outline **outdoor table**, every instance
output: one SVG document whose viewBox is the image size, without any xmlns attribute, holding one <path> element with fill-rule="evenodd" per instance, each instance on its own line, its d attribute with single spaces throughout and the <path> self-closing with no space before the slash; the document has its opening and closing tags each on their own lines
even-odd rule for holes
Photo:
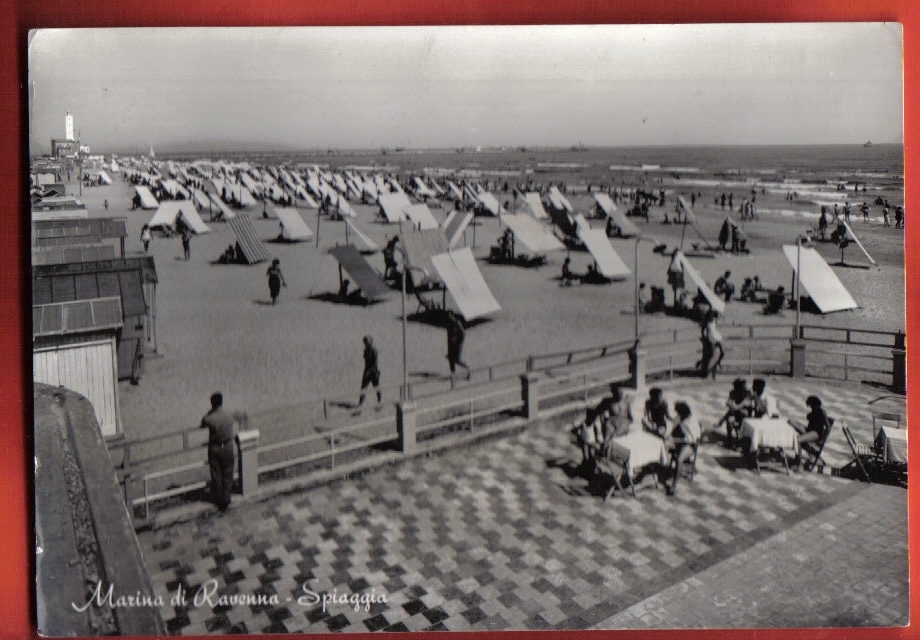
<svg viewBox="0 0 920 640">
<path fill-rule="evenodd" d="M 788 465 L 785 458 L 785 450 L 790 450 L 798 454 L 798 432 L 783 418 L 746 418 L 742 423 L 741 435 L 742 439 L 749 438 L 751 443 L 748 453 L 753 454 L 757 465 L 758 474 L 760 470 L 757 455 L 761 449 L 778 449 L 783 457 L 784 464 L 788 474 Z"/>
<path fill-rule="evenodd" d="M 668 452 L 663 439 L 642 429 L 641 425 L 633 425 L 629 433 L 623 436 L 613 438 L 612 441 L 625 449 L 629 450 L 629 466 L 627 472 L 631 480 L 635 472 L 651 464 L 666 464 Z"/>
<path fill-rule="evenodd" d="M 896 462 L 907 463 L 907 433 L 905 429 L 900 429 L 889 426 L 882 426 L 877 436 L 875 444 L 877 450 L 882 457 L 884 462 Z"/>
</svg>

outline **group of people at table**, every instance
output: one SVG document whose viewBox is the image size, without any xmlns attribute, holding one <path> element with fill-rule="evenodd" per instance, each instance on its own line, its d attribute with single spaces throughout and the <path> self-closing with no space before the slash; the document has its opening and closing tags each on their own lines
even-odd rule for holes
<svg viewBox="0 0 920 640">
<path fill-rule="evenodd" d="M 608 457 L 611 445 L 620 444 L 628 447 L 631 433 L 641 432 L 659 438 L 658 448 L 662 453 L 658 462 L 663 463 L 669 458 L 675 472 L 667 489 L 668 495 L 675 495 L 685 465 L 693 459 L 702 436 L 702 428 L 688 401 L 668 398 L 660 387 L 651 387 L 643 404 L 640 392 L 613 385 L 610 394 L 595 408 L 588 411 L 584 422 L 577 426 L 576 431 L 582 454 L 581 468 L 593 475 L 596 461 Z M 804 421 L 782 419 L 776 399 L 767 389 L 764 379 L 755 379 L 749 388 L 746 379 L 739 378 L 734 381 L 726 403 L 726 414 L 716 427 L 726 424 L 726 447 L 734 449 L 737 443 L 747 455 L 756 456 L 760 446 L 788 446 L 797 451 L 805 443 L 815 443 L 822 439 L 829 428 L 830 422 L 818 396 L 809 396 L 805 402 L 809 410 Z M 784 437 L 774 441 L 757 433 L 756 426 L 769 425 L 788 432 Z M 802 467 L 802 455 L 798 454 L 798 469 Z M 746 423 L 752 429 L 742 428 Z"/>
</svg>

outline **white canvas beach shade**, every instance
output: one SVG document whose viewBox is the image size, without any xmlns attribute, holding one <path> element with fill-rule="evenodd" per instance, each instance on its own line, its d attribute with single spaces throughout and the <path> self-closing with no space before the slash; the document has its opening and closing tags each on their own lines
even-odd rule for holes
<svg viewBox="0 0 920 640">
<path fill-rule="evenodd" d="M 499 311 L 501 308 L 482 276 L 471 250 L 467 247 L 455 251 L 432 256 L 431 261 L 457 305 L 462 316 L 468 321 Z"/>
<path fill-rule="evenodd" d="M 814 248 L 800 248 L 794 245 L 783 245 L 783 252 L 795 272 L 800 257 L 801 265 L 801 273 L 799 277 L 801 285 L 822 313 L 826 313 L 855 308 L 859 306 L 830 267 Z"/>
<path fill-rule="evenodd" d="M 276 208 L 274 211 L 282 227 L 281 235 L 283 239 L 291 241 L 303 241 L 315 237 L 313 233 L 303 220 L 298 212 L 295 208 L 285 207 L 283 208 Z"/>
<path fill-rule="evenodd" d="M 622 278 L 632 273 L 611 245 L 603 229 L 589 229 L 582 227 L 579 231 L 579 237 L 586 246 L 597 264 L 598 272 L 606 278 Z"/>
<path fill-rule="evenodd" d="M 516 214 L 514 215 L 503 215 L 501 219 L 512 231 L 516 240 L 525 246 L 527 250 L 535 254 L 544 254 L 555 250 L 564 249 L 565 245 L 549 231 L 547 227 L 528 214 Z"/>
</svg>

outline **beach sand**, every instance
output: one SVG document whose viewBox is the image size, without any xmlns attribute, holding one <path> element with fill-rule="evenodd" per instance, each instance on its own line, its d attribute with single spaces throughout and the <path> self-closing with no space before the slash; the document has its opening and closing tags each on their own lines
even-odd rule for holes
<svg viewBox="0 0 920 640">
<path fill-rule="evenodd" d="M 150 248 L 157 267 L 156 326 L 159 354 L 148 353 L 144 375 L 136 387 L 124 382 L 119 387 L 121 413 L 126 437 L 134 439 L 197 427 L 213 391 L 223 391 L 227 408 L 254 414 L 326 397 L 358 398 L 362 366 L 362 335 L 372 335 L 378 347 L 387 407 L 396 401 L 402 376 L 401 294 L 395 290 L 381 302 L 366 307 L 337 304 L 309 298 L 338 290 L 338 264 L 325 250 L 345 240 L 345 223 L 323 219 L 319 225 L 320 243 L 265 244 L 280 262 L 287 284 L 276 307 L 270 305 L 265 263 L 249 266 L 211 264 L 235 238 L 228 224 L 210 221 L 203 215 L 212 232 L 191 238 L 191 260 L 183 260 L 180 239 L 155 237 Z M 524 362 L 528 354 L 567 351 L 631 338 L 634 330 L 632 277 L 610 284 L 561 287 L 558 278 L 566 251 L 551 253 L 546 266 L 530 269 L 488 264 L 489 249 L 503 230 L 498 218 L 479 217 L 474 252 L 485 279 L 503 309 L 467 330 L 463 359 L 475 369 L 510 361 Z M 852 227 L 880 266 L 872 269 L 838 267 L 834 271 L 860 305 L 859 309 L 825 315 L 803 313 L 802 324 L 895 331 L 904 329 L 904 252 L 902 231 L 862 222 L 855 210 Z M 817 220 L 817 207 L 791 206 L 780 194 L 758 194 L 761 218 L 743 225 L 752 250 L 749 255 L 690 259 L 710 284 L 727 269 L 739 290 L 743 278 L 759 274 L 766 286 L 791 285 L 793 272 L 780 249 Z M 82 198 L 92 217 L 125 216 L 128 221 L 127 254 L 141 255 L 140 231 L 154 211 L 130 210 L 133 187 L 116 175 L 114 185 L 83 189 Z M 447 380 L 446 332 L 441 328 L 410 320 L 407 330 L 409 382 Z M 652 207 L 650 224 L 638 223 L 644 233 L 674 248 L 685 232 L 685 247 L 702 241 L 693 228 L 659 224 L 665 210 L 672 215 L 677 193 L 669 186 L 666 208 Z M 784 317 L 764 317 L 761 305 L 731 302 L 721 323 L 793 325 L 795 312 L 787 312 Z M 713 205 L 713 195 L 724 189 L 699 187 L 703 194 L 697 202 L 698 229 L 714 246 L 725 212 Z M 639 271 L 642 282 L 666 288 L 666 301 L 672 301 L 666 282 L 667 257 L 652 253 L 652 243 L 639 244 Z M 381 246 L 399 227 L 375 222 L 376 206 L 355 205 L 360 226 Z M 658 314 L 641 316 L 640 333 L 691 326 L 690 321 Z M 261 218 L 261 204 L 239 213 L 251 216 L 258 235 L 266 240 L 278 235 L 279 221 Z M 611 244 L 631 269 L 635 259 L 635 241 L 614 239 Z M 573 270 L 584 273 L 591 259 L 585 251 L 571 251 Z M 577 212 L 587 210 L 593 200 L 588 193 L 568 194 Z M 830 264 L 839 261 L 839 251 L 830 243 L 817 248 Z M 847 249 L 847 262 L 867 264 L 857 247 Z M 306 223 L 317 232 L 316 210 L 301 209 Z M 370 263 L 383 272 L 382 254 L 369 256 Z M 893 190 L 884 196 L 901 203 L 904 193 Z M 431 208 L 439 222 L 450 209 Z M 410 294 L 406 305 L 412 315 L 418 303 Z M 467 228 L 465 243 L 472 247 L 473 229 Z M 456 308 L 448 294 L 448 306 Z"/>
</svg>

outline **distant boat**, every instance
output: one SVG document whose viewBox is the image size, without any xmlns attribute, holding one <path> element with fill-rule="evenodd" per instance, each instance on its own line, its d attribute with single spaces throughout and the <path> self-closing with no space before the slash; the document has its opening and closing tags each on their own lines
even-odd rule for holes
<svg viewBox="0 0 920 640">
<path fill-rule="evenodd" d="M 869 140 L 862 146 L 867 147 L 872 147 L 873 145 L 872 141 L 870 140 Z"/>
</svg>

